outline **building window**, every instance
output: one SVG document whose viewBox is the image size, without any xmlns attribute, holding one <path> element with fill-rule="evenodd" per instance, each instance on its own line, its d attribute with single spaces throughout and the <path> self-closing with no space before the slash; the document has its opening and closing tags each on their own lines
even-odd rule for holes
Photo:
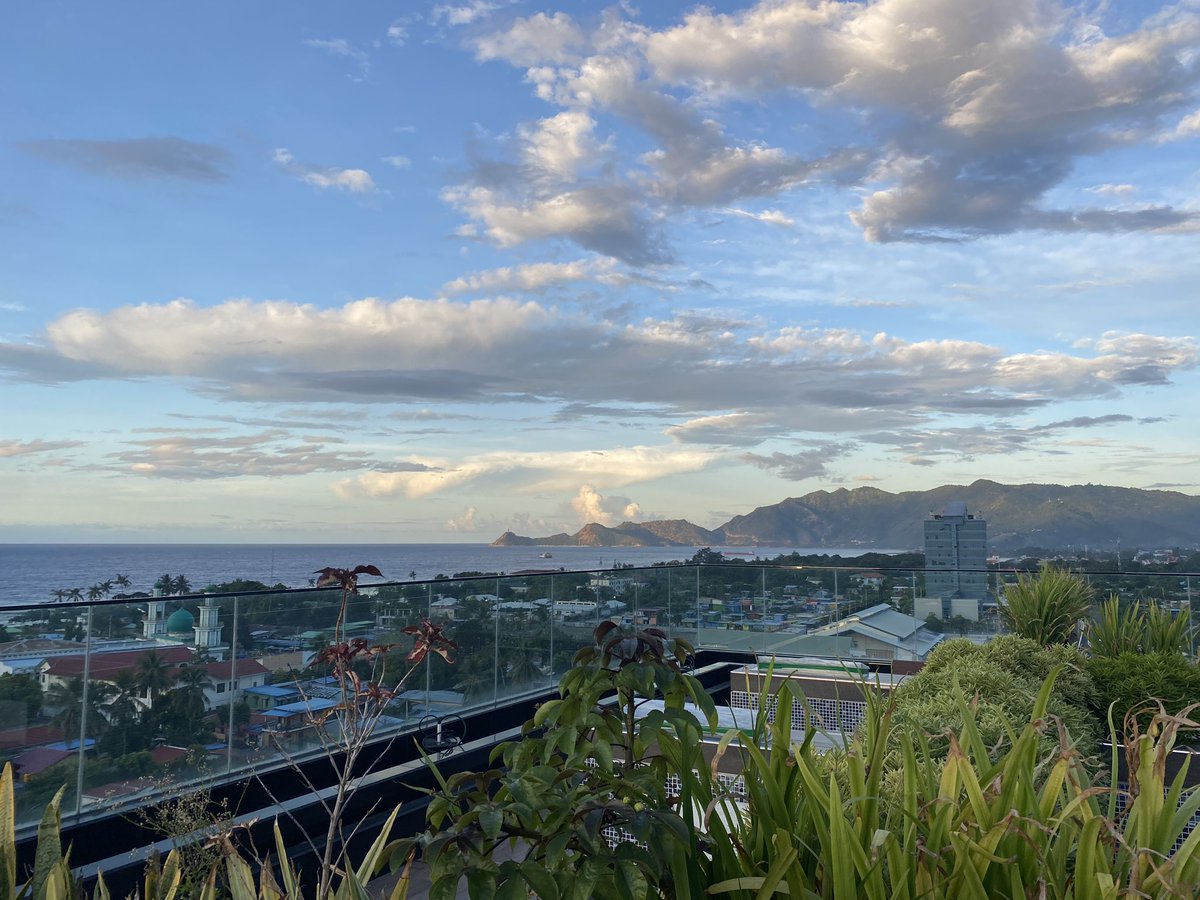
<svg viewBox="0 0 1200 900">
<path fill-rule="evenodd" d="M 216 685 L 216 692 L 221 693 L 225 692 L 227 686 L 225 682 L 221 682 Z"/>
</svg>

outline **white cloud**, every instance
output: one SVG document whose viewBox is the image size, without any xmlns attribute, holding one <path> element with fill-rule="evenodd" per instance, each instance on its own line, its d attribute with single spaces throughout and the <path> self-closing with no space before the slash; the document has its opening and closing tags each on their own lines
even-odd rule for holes
<svg viewBox="0 0 1200 900">
<path fill-rule="evenodd" d="M 830 180 L 859 187 L 863 200 L 851 217 L 869 241 L 956 241 L 1021 230 L 1076 232 L 1176 231 L 1200 228 L 1200 215 L 1185 207 L 1049 209 L 1044 198 L 1070 174 L 1078 158 L 1116 147 L 1154 143 L 1168 121 L 1176 122 L 1168 136 L 1187 137 L 1200 127 L 1200 112 L 1176 121 L 1179 107 L 1198 96 L 1192 53 L 1200 37 L 1200 16 L 1185 5 L 1144 17 L 1114 37 L 1104 34 L 1097 12 L 1049 3 L 979 0 L 965 19 L 957 6 L 920 0 L 879 0 L 858 4 L 786 0 L 766 0 L 729 15 L 698 6 L 677 26 L 657 31 L 625 20 L 613 10 L 589 34 L 564 14 L 537 14 L 475 39 L 477 56 L 522 67 L 539 97 L 593 123 L 599 110 L 640 127 L 654 144 L 636 167 L 608 177 L 608 194 L 633 185 L 636 202 L 621 218 L 658 221 L 690 206 L 730 206 L 743 198 L 768 197 Z M 854 115 L 870 135 L 861 147 L 830 147 L 816 155 L 728 135 L 718 119 L 723 103 L 734 96 L 765 105 L 803 97 L 817 116 Z M 542 229 L 489 226 L 489 235 L 506 245 L 555 235 L 580 242 L 573 221 L 551 218 Z M 529 204 L 528 193 L 516 189 L 507 202 L 459 207 L 478 217 L 503 209 L 528 208 L 538 217 L 549 195 Z M 576 197 L 578 188 L 565 166 L 554 198 Z M 625 230 L 623 243 L 653 236 L 649 231 Z"/>
<path fill-rule="evenodd" d="M 613 281 L 622 278 L 614 272 L 616 261 L 610 258 L 603 257 L 596 259 L 577 260 L 565 263 L 537 263 L 511 267 L 506 267 L 465 275 L 444 284 L 439 292 L 444 296 L 454 296 L 471 293 L 476 294 L 500 293 L 510 291 L 539 293 L 555 286 L 583 281 Z"/>
<path fill-rule="evenodd" d="M 1091 192 L 1108 196 L 1126 196 L 1132 193 L 1136 190 L 1133 185 L 1125 183 L 1118 184 L 1110 183 L 1105 183 L 1087 189 Z"/>
<path fill-rule="evenodd" d="M 432 11 L 431 18 L 434 23 L 443 22 L 452 26 L 464 26 L 489 17 L 491 13 L 500 8 L 502 4 L 488 0 L 470 0 L 470 2 L 458 5 L 446 3 L 435 5 Z"/>
<path fill-rule="evenodd" d="M 893 446 L 906 446 L 944 416 L 999 420 L 1080 398 L 1118 399 L 1177 379 L 1200 365 L 1196 338 L 1110 332 L 1067 349 L 1013 350 L 973 340 L 909 340 L 891 334 L 800 326 L 772 327 L 713 316 L 686 315 L 629 322 L 609 319 L 607 313 L 502 299 L 467 302 L 365 299 L 328 309 L 276 301 L 233 300 L 205 309 L 185 300 L 120 308 L 106 313 L 78 309 L 51 322 L 40 344 L 0 344 L 0 370 L 35 381 L 171 376 L 206 394 L 241 400 L 356 403 L 404 402 L 461 413 L 453 404 L 501 404 L 516 401 L 564 410 L 564 422 L 639 421 L 647 411 L 672 425 L 665 430 L 673 445 L 600 455 L 493 454 L 446 460 L 416 456 L 405 458 L 405 471 L 372 471 L 350 485 L 361 493 L 424 496 L 484 478 L 510 478 L 522 490 L 541 483 L 574 493 L 583 482 L 602 492 L 639 479 L 638 470 L 683 471 L 727 450 L 805 434 L 810 446 L 830 434 L 888 433 Z M 496 270 L 465 277 L 455 290 L 485 290 L 523 284 L 533 288 L 583 274 L 587 266 Z"/>
<path fill-rule="evenodd" d="M 640 265 L 664 261 L 666 254 L 652 227 L 640 212 L 632 194 L 625 189 L 613 186 L 587 187 L 533 198 L 521 192 L 505 193 L 483 186 L 454 188 L 443 192 L 444 198 L 484 225 L 486 235 L 502 247 L 512 247 L 531 240 L 564 237 L 589 250 Z"/>
<path fill-rule="evenodd" d="M 357 194 L 375 193 L 376 187 L 370 174 L 364 170 L 314 166 L 297 162 L 291 152 L 285 148 L 277 148 L 273 155 L 273 161 L 282 169 L 305 183 L 322 189 L 335 188 Z"/>
<path fill-rule="evenodd" d="M 446 527 L 453 532 L 458 532 L 473 533 L 479 531 L 479 526 L 476 520 L 478 513 L 478 508 L 472 505 L 468 505 L 463 511 L 462 515 L 449 519 L 446 523 Z"/>
<path fill-rule="evenodd" d="M 530 66 L 548 63 L 560 64 L 577 59 L 578 52 L 586 42 L 584 34 L 566 13 L 558 12 L 551 15 L 538 13 L 531 17 L 517 20 L 505 31 L 482 36 L 475 40 L 476 56 L 483 61 L 503 59 L 517 66 Z"/>
<path fill-rule="evenodd" d="M 400 19 L 390 24 L 387 30 L 386 35 L 388 42 L 394 46 L 402 46 L 406 44 L 409 37 L 406 20 Z"/>
<path fill-rule="evenodd" d="M 796 221 L 779 210 L 767 209 L 757 213 L 737 208 L 727 208 L 725 212 L 739 216 L 782 227 L 792 227 Z"/>
<path fill-rule="evenodd" d="M 624 497 L 606 497 L 588 483 L 580 487 L 576 496 L 572 498 L 570 505 L 577 515 L 580 524 L 596 523 L 611 526 L 621 521 L 634 521 L 643 514 L 640 505 Z"/>
<path fill-rule="evenodd" d="M 685 472 L 701 471 L 718 458 L 710 451 L 638 446 L 594 451 L 548 451 L 491 453 L 459 459 L 412 457 L 402 462 L 408 465 L 421 467 L 423 471 L 367 472 L 353 479 L 339 482 L 334 489 L 343 497 L 364 496 L 378 498 L 401 494 L 410 498 L 435 496 L 475 482 L 503 480 L 508 489 L 520 493 L 574 490 L 582 477 L 608 488 L 625 486 Z"/>
<path fill-rule="evenodd" d="M 545 175 L 565 181 L 573 180 L 581 170 L 592 164 L 604 148 L 595 141 L 594 134 L 595 122 L 586 112 L 572 110 L 539 120 L 535 127 L 519 129 L 524 145 L 523 150 L 525 162 L 534 169 L 536 175 Z"/>
<path fill-rule="evenodd" d="M 50 441 L 36 440 L 24 442 L 17 440 L 10 440 L 6 441 L 0 440 L 0 459 L 17 457 L 58 451 L 83 446 L 83 441 Z"/>
<path fill-rule="evenodd" d="M 396 168 L 408 168 L 411 164 L 411 160 L 407 157 L 400 155 L 391 155 L 382 157 L 382 161 Z"/>
<path fill-rule="evenodd" d="M 345 39 L 337 38 L 335 39 L 309 39 L 302 41 L 305 46 L 323 51 L 334 56 L 350 59 L 357 63 L 361 75 L 365 77 L 369 71 L 369 55 L 364 51 L 356 47 Z"/>
</svg>

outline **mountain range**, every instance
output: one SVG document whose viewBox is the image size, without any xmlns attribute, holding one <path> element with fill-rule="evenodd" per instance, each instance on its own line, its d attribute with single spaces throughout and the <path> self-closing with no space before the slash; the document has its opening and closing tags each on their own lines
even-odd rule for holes
<svg viewBox="0 0 1200 900">
<path fill-rule="evenodd" d="M 680 519 L 624 523 L 611 527 L 592 522 L 574 534 L 561 533 L 544 537 L 523 537 L 508 531 L 492 543 L 496 546 L 722 546 L 912 548 L 923 545 L 923 520 L 955 501 L 966 502 L 969 512 L 987 520 L 989 546 L 997 551 L 1034 547 L 1061 549 L 1072 547 L 1114 548 L 1118 539 L 1126 549 L 1200 546 L 1200 497 L 1164 490 L 1148 490 L 1097 485 L 1005 484 L 980 479 L 969 485 L 944 485 L 930 490 L 892 493 L 871 487 L 818 491 L 753 510 L 710 530 Z"/>
</svg>

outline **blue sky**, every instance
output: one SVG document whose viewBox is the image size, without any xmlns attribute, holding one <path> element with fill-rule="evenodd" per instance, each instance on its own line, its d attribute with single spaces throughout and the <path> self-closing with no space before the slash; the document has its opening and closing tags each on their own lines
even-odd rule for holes
<svg viewBox="0 0 1200 900">
<path fill-rule="evenodd" d="M 810 490 L 872 486 L 895 492 L 970 481 L 1093 483 L 1198 491 L 1197 281 L 1200 274 L 1200 8 L 1193 4 L 895 0 L 863 3 L 539 4 L 473 3 L 25 4 L 6 11 L 0 52 L 0 399 L 0 541 L 485 541 L 507 529 L 537 535 L 626 519 L 685 518 L 704 526 Z"/>
</svg>

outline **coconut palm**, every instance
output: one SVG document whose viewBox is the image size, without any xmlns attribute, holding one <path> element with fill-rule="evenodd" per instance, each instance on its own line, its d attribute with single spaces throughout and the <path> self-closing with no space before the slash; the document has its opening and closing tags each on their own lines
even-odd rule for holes
<svg viewBox="0 0 1200 900">
<path fill-rule="evenodd" d="M 118 573 L 114 577 L 115 585 L 123 588 L 131 586 L 131 581 L 127 575 Z"/>
<path fill-rule="evenodd" d="M 58 707 L 58 711 L 52 719 L 52 723 L 61 727 L 68 742 L 79 739 L 83 723 L 83 677 L 75 676 L 64 682 L 55 682 L 46 693 L 46 706 Z M 104 682 L 91 681 L 88 685 L 86 736 L 97 737 L 107 725 L 107 720 L 102 710 L 113 692 L 112 686 Z"/>
<path fill-rule="evenodd" d="M 112 591 L 114 584 L 113 580 L 106 580 L 98 585 L 104 596 L 107 597 Z"/>
<path fill-rule="evenodd" d="M 140 720 L 145 707 L 138 697 L 139 687 L 137 675 L 133 669 L 123 669 L 116 674 L 112 683 L 112 688 L 104 708 L 104 714 L 115 732 L 119 735 L 121 754 L 128 753 L 130 732 Z"/>
<path fill-rule="evenodd" d="M 153 587 L 158 590 L 165 596 L 173 593 L 175 578 L 169 574 L 164 574 L 155 581 Z"/>
<path fill-rule="evenodd" d="M 73 602 L 82 602 L 83 598 L 83 588 L 75 587 L 67 590 L 65 594 L 67 600 Z"/>
<path fill-rule="evenodd" d="M 94 584 L 87 589 L 86 594 L 88 601 L 96 601 L 100 599 L 104 596 L 104 592 L 99 584 Z"/>
<path fill-rule="evenodd" d="M 64 589 L 57 589 L 51 592 L 55 602 L 62 602 L 67 596 L 69 592 Z"/>
<path fill-rule="evenodd" d="M 171 592 L 175 594 L 187 594 L 191 592 L 192 588 L 190 583 L 186 576 L 180 575 L 173 579 L 172 584 Z"/>
<path fill-rule="evenodd" d="M 539 681 L 545 677 L 539 665 L 541 653 L 533 648 L 523 646 L 515 649 L 509 656 L 507 660 L 507 671 L 508 681 L 515 686 Z"/>
<path fill-rule="evenodd" d="M 173 686 L 172 668 L 169 662 L 159 656 L 155 650 L 149 650 L 137 664 L 135 673 L 138 687 L 147 694 L 151 709 L 161 695 Z"/>
</svg>

